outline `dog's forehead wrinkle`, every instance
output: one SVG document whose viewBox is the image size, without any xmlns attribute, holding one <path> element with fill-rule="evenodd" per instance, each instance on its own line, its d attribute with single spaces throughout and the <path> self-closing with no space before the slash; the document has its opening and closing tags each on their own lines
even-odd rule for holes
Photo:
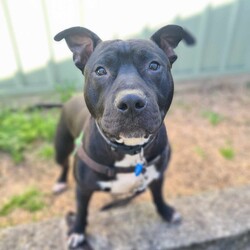
<svg viewBox="0 0 250 250">
<path fill-rule="evenodd" d="M 155 51 L 159 52 L 159 48 L 156 44 L 149 40 L 141 39 L 132 39 L 128 40 L 115 40 L 105 41 L 100 44 L 97 49 L 98 51 L 99 57 L 100 55 L 99 49 L 100 50 L 104 53 L 109 53 L 112 49 L 112 54 L 120 55 L 124 56 L 133 53 L 133 54 L 144 55 L 149 55 L 153 53 Z"/>
<path fill-rule="evenodd" d="M 113 40 L 111 41 L 105 41 L 99 44 L 92 54 L 88 62 L 88 66 L 95 69 L 96 66 L 109 66 L 113 64 L 116 65 L 120 65 L 122 61 L 123 63 L 128 61 L 130 52 L 129 45 L 125 41 L 119 40 Z"/>
<path fill-rule="evenodd" d="M 103 51 L 101 52 L 106 53 L 112 51 L 112 53 L 117 53 L 121 51 L 128 51 L 130 46 L 128 42 L 127 41 L 119 40 L 112 40 L 108 41 L 104 41 L 95 49 L 98 50 L 98 54 L 100 55 L 100 53 L 99 51 Z"/>
</svg>

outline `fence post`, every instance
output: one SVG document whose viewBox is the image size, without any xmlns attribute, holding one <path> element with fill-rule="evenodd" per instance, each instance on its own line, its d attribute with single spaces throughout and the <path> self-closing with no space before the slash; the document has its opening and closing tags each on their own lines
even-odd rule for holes
<svg viewBox="0 0 250 250">
<path fill-rule="evenodd" d="M 21 88 L 24 84 L 25 86 L 25 77 L 23 71 L 22 63 L 17 44 L 16 39 L 14 32 L 13 27 L 10 16 L 7 2 L 6 0 L 2 0 L 1 3 L 2 3 L 3 11 L 6 21 L 7 26 L 9 33 L 12 46 L 16 61 L 17 68 L 17 72 L 15 75 L 15 81 L 17 82 L 17 86 Z"/>
<path fill-rule="evenodd" d="M 49 19 L 47 11 L 47 7 L 45 1 L 46 0 L 41 0 L 42 12 L 43 12 L 45 28 L 46 33 L 47 37 L 48 45 L 49 56 L 49 60 L 46 66 L 45 65 L 46 69 L 47 77 L 50 87 L 53 88 L 57 78 L 57 74 L 55 62 L 54 57 L 55 59 L 52 43 L 52 39 L 49 22 Z"/>
<path fill-rule="evenodd" d="M 240 7 L 240 1 L 238 0 L 231 5 L 231 10 L 228 16 L 228 29 L 225 36 L 224 43 L 223 51 L 222 51 L 220 64 L 219 69 L 220 72 L 222 73 L 226 70 L 227 66 L 227 61 L 230 50 L 232 43 L 232 35 L 235 29 L 235 26 L 237 19 Z"/>
<path fill-rule="evenodd" d="M 250 46 L 247 46 L 246 52 L 245 54 L 244 69 L 244 73 L 250 74 Z M 249 39 L 250 39 L 249 35 L 248 36 L 245 36 L 244 39 L 246 39 L 248 42 L 249 44 Z M 249 27 L 246 26 L 245 28 L 249 30 L 249 28 Z M 242 2 L 245 3 L 242 0 L 237 0 Z M 248 3 L 250 6 L 249 0 Z M 242 7 L 244 6 L 245 8 L 244 3 Z M 247 8 L 250 9 L 250 7 Z M 248 35 L 249 33 L 249 32 L 248 30 Z M 247 24 L 249 25 L 249 23 Z M 246 1 L 245 2 L 246 4 Z"/>
<path fill-rule="evenodd" d="M 200 23 L 199 31 L 197 39 L 197 50 L 196 59 L 194 63 L 193 70 L 193 74 L 196 75 L 200 75 L 201 71 L 203 56 L 203 52 L 205 44 L 207 28 L 207 22 L 208 24 L 211 8 L 211 6 L 207 6 L 207 7 L 202 15 L 200 15 L 201 20 Z"/>
</svg>

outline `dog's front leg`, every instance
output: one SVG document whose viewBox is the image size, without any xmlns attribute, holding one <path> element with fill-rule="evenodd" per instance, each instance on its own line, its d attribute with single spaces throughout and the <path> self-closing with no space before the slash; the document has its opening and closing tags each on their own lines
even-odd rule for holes
<svg viewBox="0 0 250 250">
<path fill-rule="evenodd" d="M 93 193 L 93 191 L 83 192 L 78 186 L 76 190 L 77 210 L 75 220 L 69 232 L 68 244 L 69 248 L 70 249 L 74 249 L 80 246 L 83 246 L 87 244 L 85 234 L 85 229 L 87 225 L 88 207 L 90 199 Z"/>
<path fill-rule="evenodd" d="M 164 201 L 162 193 L 163 181 L 163 177 L 160 177 L 160 178 L 152 182 L 149 187 L 152 194 L 153 200 L 156 206 L 156 208 L 158 212 L 164 220 L 168 221 L 166 222 L 176 223 L 181 221 L 181 216 L 174 208 L 170 206 Z"/>
</svg>

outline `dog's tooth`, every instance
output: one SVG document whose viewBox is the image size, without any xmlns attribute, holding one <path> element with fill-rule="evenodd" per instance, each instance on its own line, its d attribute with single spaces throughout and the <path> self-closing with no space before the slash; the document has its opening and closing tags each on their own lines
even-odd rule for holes
<svg viewBox="0 0 250 250">
<path fill-rule="evenodd" d="M 124 141 L 121 137 L 120 139 L 116 139 L 116 142 L 119 143 L 123 143 Z"/>
</svg>

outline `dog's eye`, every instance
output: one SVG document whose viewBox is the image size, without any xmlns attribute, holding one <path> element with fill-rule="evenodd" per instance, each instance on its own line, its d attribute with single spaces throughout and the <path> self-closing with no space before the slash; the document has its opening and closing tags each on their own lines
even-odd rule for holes
<svg viewBox="0 0 250 250">
<path fill-rule="evenodd" d="M 155 71 L 159 69 L 160 65 L 158 62 L 154 61 L 149 64 L 149 69 Z"/>
<path fill-rule="evenodd" d="M 106 70 L 102 67 L 98 67 L 95 72 L 98 76 L 102 76 L 107 74 Z"/>
</svg>

